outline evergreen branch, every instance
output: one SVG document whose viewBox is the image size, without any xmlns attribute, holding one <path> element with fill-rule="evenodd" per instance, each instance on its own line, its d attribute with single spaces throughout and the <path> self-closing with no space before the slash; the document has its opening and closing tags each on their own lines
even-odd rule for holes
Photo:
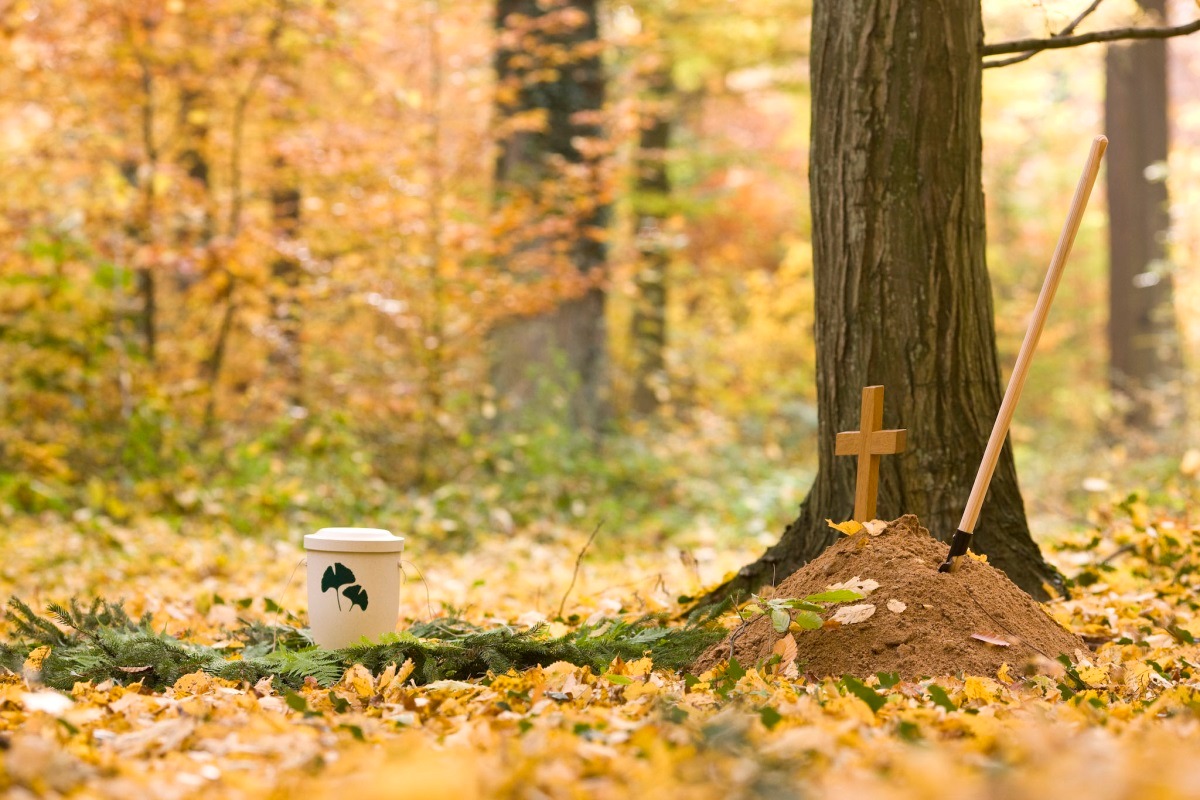
<svg viewBox="0 0 1200 800">
<path fill-rule="evenodd" d="M 635 620 L 605 620 L 559 637 L 548 637 L 540 627 L 520 631 L 508 626 L 486 629 L 458 619 L 443 619 L 415 625 L 410 631 L 383 635 L 378 643 L 366 642 L 336 651 L 314 647 L 304 630 L 246 622 L 233 636 L 242 643 L 242 660 L 227 661 L 222 652 L 176 639 L 152 628 L 147 617 L 135 623 L 120 605 L 98 600 L 86 609 L 73 600 L 69 606 L 52 603 L 47 612 L 70 630 L 64 632 L 16 598 L 9 602 L 14 630 L 24 640 L 18 643 L 0 642 L 0 666 L 16 671 L 35 646 L 50 645 L 51 651 L 42 666 L 42 681 L 48 686 L 66 691 L 79 682 L 112 680 L 120 685 L 140 681 L 150 689 L 161 690 L 188 673 L 201 671 L 229 680 L 255 682 L 269 676 L 278 677 L 281 684 L 296 687 L 310 677 L 325 687 L 336 682 L 349 667 L 359 663 L 377 675 L 393 663 L 414 662 L 413 680 L 419 684 L 446 678 L 464 680 L 563 661 L 601 671 L 617 657 L 630 661 L 650 653 L 657 667 L 681 669 L 726 634 L 722 627 L 712 624 L 667 627 L 661 618 L 650 616 Z M 277 637 L 282 646 L 268 653 L 269 642 Z"/>
</svg>

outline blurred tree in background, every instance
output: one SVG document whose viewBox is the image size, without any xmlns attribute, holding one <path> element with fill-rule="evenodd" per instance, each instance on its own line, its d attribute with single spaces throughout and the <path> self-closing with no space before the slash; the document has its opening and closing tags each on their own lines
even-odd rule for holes
<svg viewBox="0 0 1200 800">
<path fill-rule="evenodd" d="M 1114 223 L 1109 228 L 1110 272 L 1109 334 L 1110 378 L 1125 421 L 1138 428 L 1151 430 L 1179 424 L 1184 398 L 1180 385 L 1182 357 L 1173 301 L 1174 278 L 1169 249 L 1170 221 L 1167 189 L 1170 123 L 1168 110 L 1167 41 L 1153 40 L 1109 45 L 1105 60 L 1105 123 L 1110 136 L 1123 144 L 1110 158 L 1106 196 Z M 1159 24 L 1166 22 L 1166 0 L 1140 0 L 1139 6 Z"/>
<path fill-rule="evenodd" d="M 496 57 L 498 145 L 495 174 L 502 228 L 497 230 L 497 258 L 516 284 L 522 285 L 524 305 L 510 304 L 514 312 L 492 331 L 492 384 L 505 416 L 526 411 L 535 404 L 541 382 L 551 380 L 566 392 L 570 422 L 589 431 L 598 431 L 606 422 L 608 389 L 604 283 L 607 271 L 607 230 L 611 189 L 603 171 L 611 149 L 603 134 L 605 89 L 597 0 L 565 0 L 548 4 L 538 0 L 498 0 Z"/>
</svg>

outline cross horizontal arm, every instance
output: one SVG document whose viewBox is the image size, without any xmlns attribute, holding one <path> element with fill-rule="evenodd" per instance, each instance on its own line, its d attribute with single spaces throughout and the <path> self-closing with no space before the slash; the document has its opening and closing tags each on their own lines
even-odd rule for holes
<svg viewBox="0 0 1200 800">
<path fill-rule="evenodd" d="M 898 430 L 880 430 L 872 433 L 869 442 L 869 452 L 874 455 L 893 454 L 901 452 L 906 448 L 906 429 Z"/>
<path fill-rule="evenodd" d="M 861 446 L 861 433 L 857 431 L 843 432 L 837 433 L 835 443 L 835 454 L 839 456 L 852 455 L 858 454 Z"/>
</svg>

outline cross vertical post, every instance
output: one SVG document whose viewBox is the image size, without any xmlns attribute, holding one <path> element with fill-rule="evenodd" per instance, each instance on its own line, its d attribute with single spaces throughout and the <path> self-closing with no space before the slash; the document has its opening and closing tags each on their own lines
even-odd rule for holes
<svg viewBox="0 0 1200 800">
<path fill-rule="evenodd" d="M 835 454 L 839 456 L 854 455 L 858 457 L 854 517 L 859 523 L 874 519 L 876 515 L 880 455 L 901 453 L 906 447 L 906 429 L 882 430 L 884 386 L 878 385 L 865 387 L 862 393 L 859 431 L 838 432 L 836 437 Z"/>
</svg>

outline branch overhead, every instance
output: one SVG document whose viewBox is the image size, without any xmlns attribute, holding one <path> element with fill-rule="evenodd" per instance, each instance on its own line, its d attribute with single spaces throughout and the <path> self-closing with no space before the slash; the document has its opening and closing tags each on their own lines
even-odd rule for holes
<svg viewBox="0 0 1200 800">
<path fill-rule="evenodd" d="M 1125 40 L 1162 39 L 1191 34 L 1200 30 L 1200 18 L 1177 26 L 1140 28 L 1136 27 L 1121 28 L 1067 36 L 1058 36 L 1041 39 L 1023 39 L 984 45 L 981 52 L 983 56 L 1006 55 L 1006 54 L 1038 52 L 1045 50 L 1069 48 L 1087 44 Z M 1002 66 L 999 62 L 989 66 Z"/>
<path fill-rule="evenodd" d="M 1052 38 L 1062 37 L 1073 33 L 1079 25 L 1099 7 L 1104 0 L 1095 0 L 1078 15 L 1065 27 L 1052 35 Z M 1022 62 L 1032 58 L 1040 51 L 1032 50 L 1004 59 L 997 59 L 984 62 L 983 68 L 989 68 L 1005 66 Z"/>
</svg>

